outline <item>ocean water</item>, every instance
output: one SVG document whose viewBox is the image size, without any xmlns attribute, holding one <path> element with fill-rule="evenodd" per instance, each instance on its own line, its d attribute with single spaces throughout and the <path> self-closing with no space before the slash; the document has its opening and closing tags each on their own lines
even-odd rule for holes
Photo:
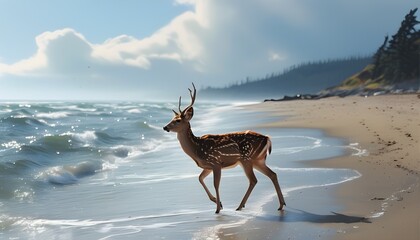
<svg viewBox="0 0 420 240">
<path fill-rule="evenodd" d="M 30 102 L 24 103 L 2 102 L 0 106 L 0 239 L 214 239 L 218 236 L 207 230 L 239 225 L 265 213 L 263 207 L 267 203 L 276 199 L 275 191 L 270 180 L 257 172 L 258 183 L 247 203 L 247 208 L 239 212 L 235 211 L 247 188 L 248 181 L 240 167 L 223 171 L 220 191 L 224 208 L 219 215 L 214 214 L 215 206 L 208 198 L 198 181 L 198 176 L 201 171 L 189 157 L 183 153 L 174 133 L 163 132 L 162 128 L 173 116 L 171 109 L 177 109 L 176 103 L 142 103 L 128 102 L 120 103 Z M 326 136 L 321 131 L 304 129 L 267 129 L 254 127 L 261 123 L 276 120 L 255 112 L 248 112 L 239 105 L 215 104 L 208 103 L 195 105 L 195 115 L 191 123 L 195 134 L 220 133 L 250 129 L 272 136 L 273 152 L 267 159 L 267 164 L 277 173 L 287 203 L 288 192 L 338 184 L 361 176 L 357 171 L 346 169 L 308 168 L 304 161 L 339 156 L 350 150 L 354 155 L 362 153 L 355 144 Z M 205 181 L 213 191 L 211 174 Z"/>
</svg>

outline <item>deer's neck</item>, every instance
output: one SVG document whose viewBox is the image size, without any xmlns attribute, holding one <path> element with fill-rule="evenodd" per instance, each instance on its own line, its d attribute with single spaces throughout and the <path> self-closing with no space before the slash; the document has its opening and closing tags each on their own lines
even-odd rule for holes
<svg viewBox="0 0 420 240">
<path fill-rule="evenodd" d="M 198 149 L 199 143 L 199 138 L 194 135 L 191 129 L 191 128 L 190 124 L 189 127 L 184 131 L 179 132 L 177 133 L 177 137 L 184 152 L 195 160 L 197 159 L 196 152 L 197 147 Z"/>
</svg>

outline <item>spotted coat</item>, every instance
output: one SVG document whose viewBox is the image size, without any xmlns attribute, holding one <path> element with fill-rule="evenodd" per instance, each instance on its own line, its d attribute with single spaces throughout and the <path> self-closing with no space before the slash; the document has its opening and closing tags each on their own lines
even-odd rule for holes
<svg viewBox="0 0 420 240">
<path fill-rule="evenodd" d="M 195 153 L 198 158 L 206 163 L 206 165 L 219 165 L 226 167 L 239 161 L 242 162 L 250 161 L 261 156 L 266 156 L 267 154 L 262 151 L 267 151 L 271 152 L 271 144 L 268 149 L 266 147 L 270 137 L 251 131 L 246 131 L 244 132 L 238 132 L 219 135 L 205 135 L 201 137 L 196 137 L 191 133 L 190 137 L 195 146 Z"/>
</svg>

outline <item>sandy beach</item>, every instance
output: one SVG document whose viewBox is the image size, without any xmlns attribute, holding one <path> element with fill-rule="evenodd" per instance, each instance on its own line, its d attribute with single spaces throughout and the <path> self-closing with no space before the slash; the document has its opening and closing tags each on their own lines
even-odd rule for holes
<svg viewBox="0 0 420 240">
<path fill-rule="evenodd" d="M 288 116 L 283 120 L 264 125 L 265 127 L 286 128 L 317 128 L 322 129 L 329 135 L 342 138 L 364 150 L 364 153 L 356 155 L 348 154 L 342 157 L 315 161 L 310 162 L 316 167 L 348 168 L 358 170 L 363 176 L 355 180 L 328 189 L 322 189 L 318 191 L 325 191 L 325 197 L 314 199 L 306 199 L 308 205 L 318 204 L 322 208 L 326 208 L 332 197 L 345 207 L 338 214 L 333 213 L 329 216 L 324 215 L 317 217 L 310 214 L 300 215 L 301 221 L 323 226 L 326 230 L 315 237 L 319 239 L 331 238 L 340 239 L 420 239 L 420 143 L 420 98 L 416 93 L 407 95 L 389 95 L 370 97 L 360 97 L 332 98 L 316 100 L 277 102 L 269 102 L 248 106 L 252 110 L 263 111 L 272 116 Z M 277 237 L 264 230 L 276 227 L 278 231 L 286 230 L 291 226 L 282 221 L 281 215 L 296 214 L 295 209 L 286 208 L 285 212 L 271 219 L 270 225 L 266 225 L 259 233 L 268 238 Z M 286 200 L 289 208 L 306 201 L 300 197 L 291 196 Z M 289 235 L 286 239 L 299 239 L 299 236 Z M 259 225 L 255 222 L 250 224 Z"/>
</svg>

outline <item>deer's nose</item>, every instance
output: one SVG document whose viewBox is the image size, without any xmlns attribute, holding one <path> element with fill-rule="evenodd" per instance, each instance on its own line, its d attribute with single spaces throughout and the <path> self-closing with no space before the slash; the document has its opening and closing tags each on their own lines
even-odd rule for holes
<svg viewBox="0 0 420 240">
<path fill-rule="evenodd" d="M 167 126 L 163 127 L 163 131 L 164 130 L 168 132 L 169 132 L 169 130 Z"/>
</svg>

